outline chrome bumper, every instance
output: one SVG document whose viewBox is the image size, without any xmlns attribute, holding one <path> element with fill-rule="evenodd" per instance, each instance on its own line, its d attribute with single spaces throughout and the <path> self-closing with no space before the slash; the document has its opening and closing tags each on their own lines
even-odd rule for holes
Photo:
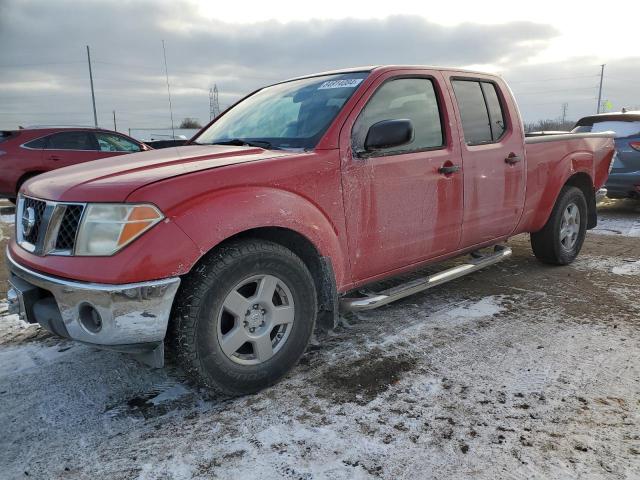
<svg viewBox="0 0 640 480">
<path fill-rule="evenodd" d="M 23 320 L 32 323 L 38 323 L 54 334 L 102 347 L 141 354 L 161 348 L 166 332 L 173 300 L 180 283 L 179 277 L 139 283 L 116 285 L 77 282 L 46 275 L 29 269 L 17 263 L 7 250 L 7 261 L 10 272 L 8 293 L 9 311 L 20 315 Z M 143 358 L 145 362 L 159 367 L 162 357 L 149 362 Z M 161 351 L 154 356 L 162 355 Z"/>
</svg>

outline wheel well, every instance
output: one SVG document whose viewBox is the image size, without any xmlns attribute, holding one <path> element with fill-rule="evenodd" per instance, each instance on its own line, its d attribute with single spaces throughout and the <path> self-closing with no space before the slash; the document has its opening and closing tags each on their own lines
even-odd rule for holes
<svg viewBox="0 0 640 480">
<path fill-rule="evenodd" d="M 274 242 L 292 251 L 305 263 L 315 281 L 318 300 L 319 321 L 332 328 L 337 319 L 338 311 L 338 301 L 335 277 L 330 257 L 323 257 L 312 242 L 304 236 L 292 230 L 278 227 L 264 227 L 244 231 L 226 239 L 211 250 L 208 254 L 229 243 L 241 239 L 259 239 Z"/>
<path fill-rule="evenodd" d="M 16 184 L 16 196 L 24 182 L 30 178 L 36 176 L 40 174 L 45 173 L 44 171 L 31 171 L 22 175 L 18 180 Z"/>
<path fill-rule="evenodd" d="M 593 229 L 597 224 L 597 216 L 595 192 L 593 184 L 590 176 L 583 172 L 579 172 L 570 177 L 565 184 L 565 186 L 573 186 L 579 188 L 583 193 L 587 202 L 588 216 L 587 229 Z"/>
</svg>

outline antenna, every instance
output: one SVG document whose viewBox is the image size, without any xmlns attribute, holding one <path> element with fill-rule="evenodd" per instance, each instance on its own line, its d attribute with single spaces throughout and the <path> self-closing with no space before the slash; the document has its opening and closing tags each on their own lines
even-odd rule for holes
<svg viewBox="0 0 640 480">
<path fill-rule="evenodd" d="M 210 113 L 210 121 L 220 115 L 220 110 L 218 98 L 218 89 L 216 84 L 214 84 L 214 87 L 210 89 L 209 93 Z"/>
<path fill-rule="evenodd" d="M 171 98 L 169 81 L 167 65 L 166 54 L 165 43 L 163 39 L 162 41 L 163 53 L 166 79 L 168 95 L 170 113 L 172 136 L 174 140 L 175 138 L 174 122 L 173 120 L 172 105 Z"/>
</svg>

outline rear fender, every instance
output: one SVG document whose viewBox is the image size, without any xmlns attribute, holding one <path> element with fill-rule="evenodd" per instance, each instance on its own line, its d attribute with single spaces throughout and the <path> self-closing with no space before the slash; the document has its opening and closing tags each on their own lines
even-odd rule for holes
<svg viewBox="0 0 640 480">
<path fill-rule="evenodd" d="M 595 209 L 595 202 L 589 201 L 595 194 L 593 184 L 593 155 L 589 152 L 572 152 L 559 161 L 549 163 L 550 169 L 546 171 L 537 172 L 538 175 L 542 174 L 546 176 L 546 182 L 542 188 L 538 187 L 536 192 L 527 192 L 527 206 L 524 210 L 532 212 L 532 216 L 527 228 L 518 229 L 522 231 L 536 232 L 543 228 L 549 218 L 561 190 L 567 184 L 573 184 L 584 191 L 589 209 L 589 224 L 593 222 L 592 217 L 596 210 L 592 211 L 592 202 Z M 538 203 L 534 200 L 538 197 Z"/>
</svg>

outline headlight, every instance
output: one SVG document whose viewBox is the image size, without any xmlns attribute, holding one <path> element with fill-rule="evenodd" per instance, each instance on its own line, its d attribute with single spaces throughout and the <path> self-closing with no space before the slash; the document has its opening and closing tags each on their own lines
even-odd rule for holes
<svg viewBox="0 0 640 480">
<path fill-rule="evenodd" d="M 164 216 L 155 206 L 144 204 L 138 205 L 116 204 L 87 204 L 78 232 L 75 250 L 75 255 L 83 256 L 106 256 L 114 254 L 162 220 Z"/>
</svg>

